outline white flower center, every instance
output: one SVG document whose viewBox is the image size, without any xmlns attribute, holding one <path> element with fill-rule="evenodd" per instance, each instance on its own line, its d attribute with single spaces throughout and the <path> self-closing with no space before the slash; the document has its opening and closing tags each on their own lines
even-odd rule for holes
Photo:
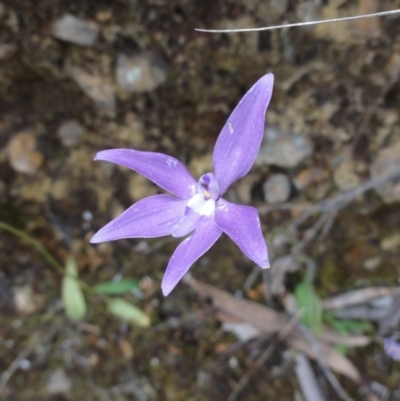
<svg viewBox="0 0 400 401">
<path fill-rule="evenodd" d="M 199 215 L 209 217 L 214 215 L 215 211 L 215 200 L 210 198 L 206 200 L 206 197 L 204 193 L 199 193 L 195 195 L 188 201 L 187 206 L 188 207 L 190 208 Z"/>
</svg>

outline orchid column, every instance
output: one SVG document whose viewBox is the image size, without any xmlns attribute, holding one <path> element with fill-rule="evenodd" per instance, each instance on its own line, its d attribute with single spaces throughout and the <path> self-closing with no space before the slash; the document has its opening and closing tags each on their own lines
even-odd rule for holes
<svg viewBox="0 0 400 401">
<path fill-rule="evenodd" d="M 197 182 L 179 160 L 165 154 L 125 149 L 104 150 L 96 154 L 95 160 L 109 161 L 129 168 L 144 176 L 173 195 L 164 194 L 147 197 L 136 203 L 101 229 L 92 237 L 91 242 L 96 243 L 126 238 L 146 238 L 170 235 L 177 237 L 189 236 L 179 245 L 169 261 L 162 283 L 163 294 L 167 296 L 194 263 L 199 258 L 209 249 L 224 232 L 237 244 L 244 254 L 262 268 L 269 268 L 267 247 L 261 229 L 257 210 L 253 207 L 233 204 L 221 198 L 230 185 L 247 174 L 253 164 L 260 147 L 264 131 L 265 113 L 271 99 L 274 79 L 272 74 L 266 74 L 253 85 L 230 115 L 217 140 L 213 155 L 214 173 L 203 174 Z"/>
</svg>

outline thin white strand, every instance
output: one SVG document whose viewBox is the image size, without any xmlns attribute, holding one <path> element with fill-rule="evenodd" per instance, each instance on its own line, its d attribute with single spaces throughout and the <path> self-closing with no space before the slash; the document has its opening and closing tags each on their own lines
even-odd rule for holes
<svg viewBox="0 0 400 401">
<path fill-rule="evenodd" d="M 195 30 L 200 32 L 217 33 L 225 33 L 248 32 L 254 32 L 263 31 L 296 27 L 314 25 L 326 23 L 330 23 L 347 21 L 361 19 L 365 18 L 380 17 L 389 15 L 400 14 L 400 9 L 395 9 L 397 10 L 393 10 L 375 13 L 348 17 L 313 21 L 280 25 L 267 27 L 255 28 L 228 29 L 216 30 L 211 30 L 205 29 L 195 28 Z"/>
</svg>

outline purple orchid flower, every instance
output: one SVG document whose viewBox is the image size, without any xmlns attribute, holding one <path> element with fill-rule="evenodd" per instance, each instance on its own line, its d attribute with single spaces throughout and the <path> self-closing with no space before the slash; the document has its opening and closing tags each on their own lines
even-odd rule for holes
<svg viewBox="0 0 400 401">
<path fill-rule="evenodd" d="M 384 338 L 384 350 L 387 355 L 391 358 L 396 361 L 400 361 L 400 343 L 396 341 L 396 337 L 388 337 Z"/>
<path fill-rule="evenodd" d="M 232 183 L 246 175 L 254 162 L 263 138 L 266 110 L 271 99 L 274 79 L 273 74 L 266 74 L 247 92 L 228 119 L 217 140 L 213 155 L 214 174 L 210 173 L 204 174 L 197 183 L 183 164 L 178 160 L 165 154 L 124 149 L 105 150 L 96 154 L 95 160 L 109 161 L 129 168 L 144 176 L 175 196 L 164 194 L 150 196 L 139 201 L 98 231 L 91 239 L 90 243 L 97 243 L 125 238 L 144 238 L 165 236 L 171 234 L 175 237 L 182 237 L 192 233 L 177 248 L 169 262 L 161 286 L 163 294 L 167 296 L 189 269 L 217 240 L 224 231 L 238 246 L 244 254 L 262 268 L 269 268 L 269 262 L 267 248 L 261 229 L 258 213 L 254 207 L 238 205 L 226 201 L 221 197 Z"/>
</svg>

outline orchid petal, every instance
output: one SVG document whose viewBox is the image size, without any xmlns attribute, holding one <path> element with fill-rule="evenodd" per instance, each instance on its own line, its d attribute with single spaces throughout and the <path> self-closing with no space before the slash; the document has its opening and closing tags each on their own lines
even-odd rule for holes
<svg viewBox="0 0 400 401">
<path fill-rule="evenodd" d="M 210 219 L 197 228 L 197 229 L 191 236 L 183 241 L 177 248 L 170 260 L 165 273 L 161 286 L 164 296 L 168 295 L 186 273 L 196 260 L 202 256 L 216 241 L 220 237 L 222 230 L 215 225 L 213 219 Z"/>
<path fill-rule="evenodd" d="M 238 246 L 244 254 L 262 268 L 269 268 L 269 263 L 267 247 L 261 230 L 259 218 L 257 210 L 253 207 L 233 204 L 223 199 L 219 199 L 215 215 L 215 222 L 219 228 L 225 232 Z"/>
<path fill-rule="evenodd" d="M 197 213 L 191 208 L 187 207 L 184 215 L 179 222 L 175 231 L 171 234 L 175 237 L 182 237 L 194 231 L 201 223 L 205 218 L 205 217 Z"/>
<path fill-rule="evenodd" d="M 196 190 L 197 183 L 183 164 L 175 158 L 161 153 L 139 151 L 128 149 L 114 149 L 97 152 L 94 160 L 100 160 L 112 162 L 129 168 L 137 172 L 152 181 L 160 187 L 183 199 L 187 199 L 193 196 Z"/>
<path fill-rule="evenodd" d="M 90 240 L 91 243 L 96 243 L 115 240 L 125 238 L 134 238 L 141 237 L 145 238 L 165 236 L 171 234 L 176 228 L 177 224 L 183 216 L 186 206 L 187 201 L 183 200 L 177 199 L 169 195 L 161 194 L 163 195 L 156 195 L 145 198 L 136 203 L 97 232 Z"/>
<path fill-rule="evenodd" d="M 215 176 L 222 195 L 231 184 L 231 183 L 247 174 L 253 164 L 260 147 L 264 132 L 265 122 L 265 113 L 271 99 L 274 79 L 274 75 L 270 73 L 265 75 L 255 83 L 251 89 L 247 92 L 232 113 L 228 119 L 220 134 L 216 143 L 213 155 L 213 161 Z"/>
</svg>

